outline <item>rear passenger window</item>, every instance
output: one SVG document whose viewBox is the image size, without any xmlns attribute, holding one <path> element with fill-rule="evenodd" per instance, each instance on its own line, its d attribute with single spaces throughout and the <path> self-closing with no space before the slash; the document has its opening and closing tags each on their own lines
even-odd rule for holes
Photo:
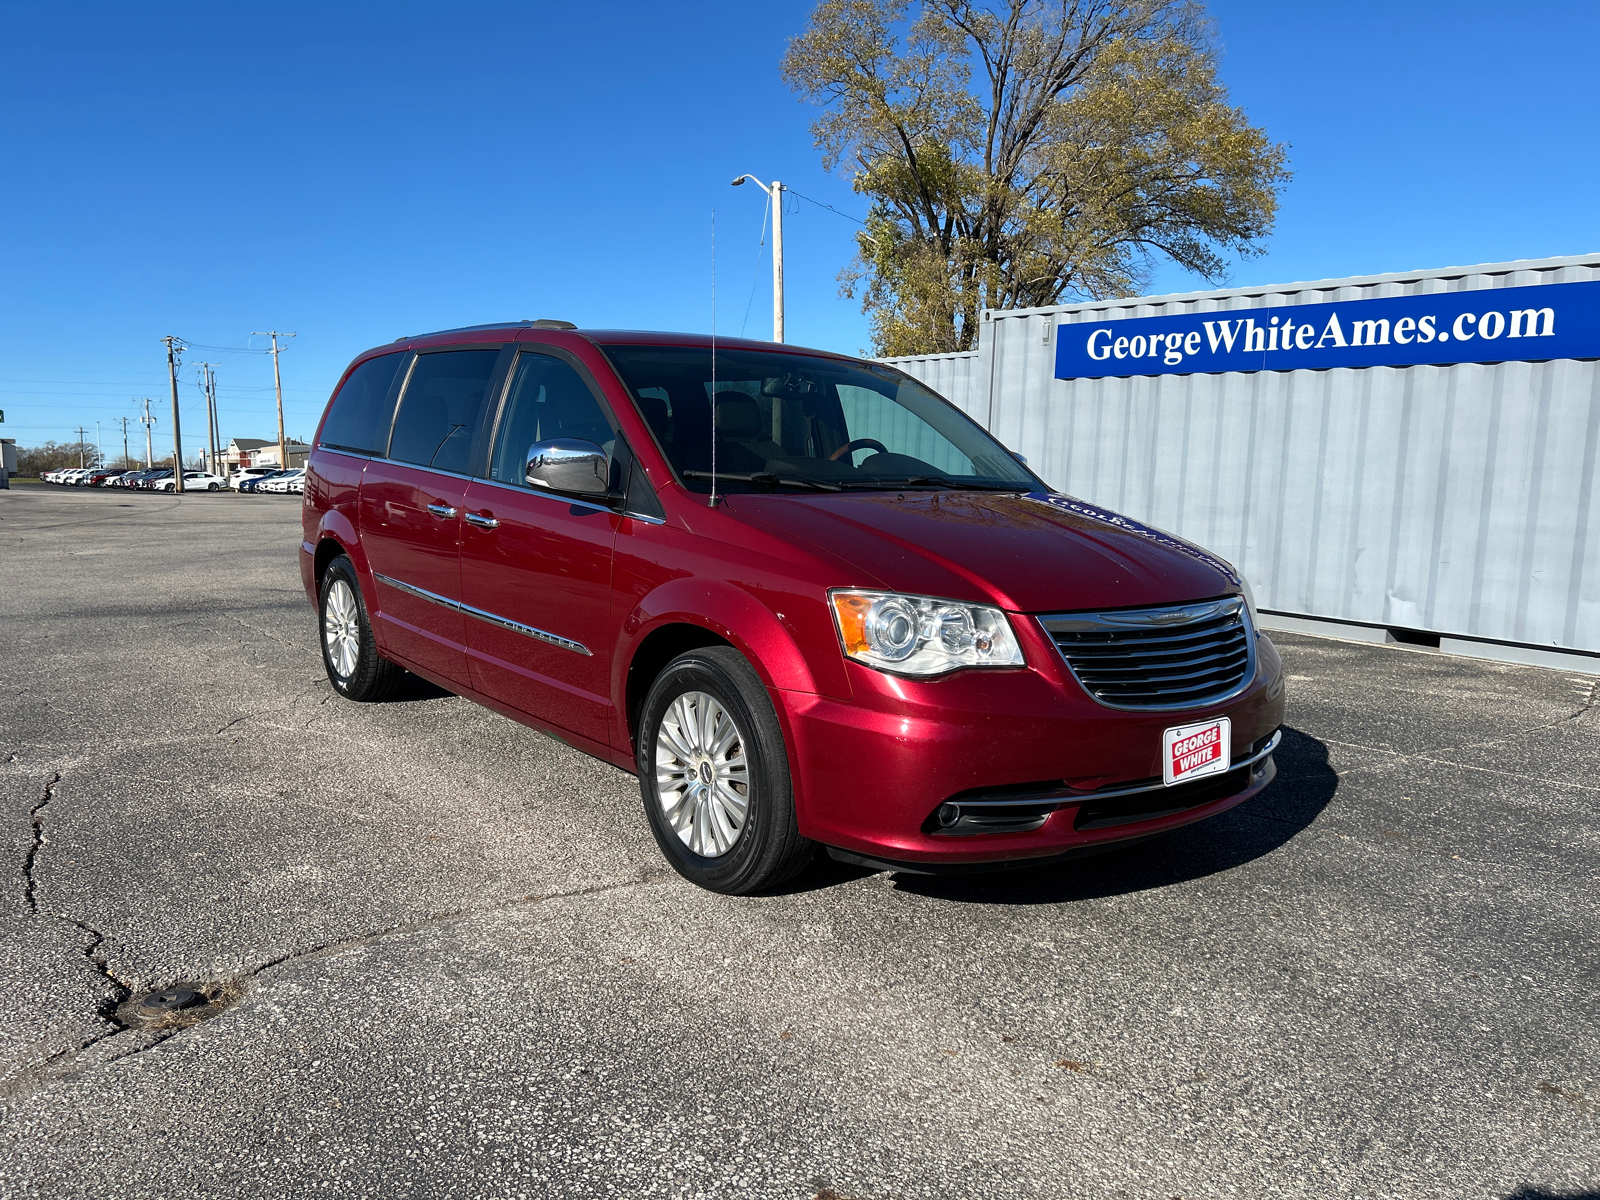
<svg viewBox="0 0 1600 1200">
<path fill-rule="evenodd" d="M 595 398 L 575 369 L 562 360 L 545 354 L 523 352 L 518 356 L 504 413 L 500 421 L 490 473 L 492 478 L 508 483 L 525 484 L 526 454 L 532 443 L 560 439 L 578 439 L 598 444 L 610 455 L 613 450 L 615 435 Z"/>
<path fill-rule="evenodd" d="M 404 353 L 393 353 L 369 359 L 354 370 L 334 397 L 319 440 L 320 446 L 364 454 L 385 454 L 393 411 L 390 393 L 396 371 L 405 357 Z"/>
<path fill-rule="evenodd" d="M 388 455 L 392 459 L 456 473 L 467 473 L 470 461 L 470 451 L 484 412 L 486 392 L 499 351 L 490 349 L 419 354 L 401 400 Z"/>
</svg>

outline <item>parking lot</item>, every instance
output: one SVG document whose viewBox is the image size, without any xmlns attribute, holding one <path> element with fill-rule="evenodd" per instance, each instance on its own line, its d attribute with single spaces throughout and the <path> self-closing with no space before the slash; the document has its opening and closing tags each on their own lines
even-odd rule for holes
<svg viewBox="0 0 1600 1200">
<path fill-rule="evenodd" d="M 1211 821 L 1114 854 L 1048 870 L 944 880 L 820 864 L 783 894 L 741 900 L 702 892 L 667 871 L 646 828 L 633 778 L 421 681 L 387 704 L 350 705 L 328 687 L 296 568 L 299 505 L 35 487 L 0 494 L 0 556 L 7 629 L 0 647 L 0 780 L 7 865 L 0 989 L 0 1196 L 807 1197 L 1562 1197 L 1600 1196 L 1600 719 L 1595 677 L 1280 633 L 1291 697 L 1278 781 L 1257 799 Z M 212 986 L 222 1012 L 178 1031 L 108 1019 L 130 995 L 181 981 Z"/>
</svg>

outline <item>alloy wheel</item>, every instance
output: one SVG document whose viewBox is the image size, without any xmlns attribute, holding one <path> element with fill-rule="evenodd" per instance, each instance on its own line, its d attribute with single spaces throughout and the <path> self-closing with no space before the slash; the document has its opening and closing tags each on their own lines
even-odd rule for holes
<svg viewBox="0 0 1600 1200">
<path fill-rule="evenodd" d="M 347 679 L 354 673 L 360 649 L 360 625 L 359 610 L 354 593 L 346 579 L 335 579 L 329 586 L 323 614 L 323 634 L 329 660 L 341 679 Z"/>
<path fill-rule="evenodd" d="M 718 700 L 704 691 L 689 691 L 677 697 L 662 716 L 657 733 L 655 749 L 656 794 L 667 822 L 689 851 L 706 858 L 722 857 L 734 847 L 749 817 L 750 775 L 746 752 L 746 740 L 730 714 Z"/>
</svg>

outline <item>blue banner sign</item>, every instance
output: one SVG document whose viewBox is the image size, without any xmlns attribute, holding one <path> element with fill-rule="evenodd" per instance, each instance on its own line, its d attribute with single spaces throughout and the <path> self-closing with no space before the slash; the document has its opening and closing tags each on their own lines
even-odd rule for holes
<svg viewBox="0 0 1600 1200">
<path fill-rule="evenodd" d="M 1594 281 L 1346 301 L 1272 305 L 1256 308 L 1086 322 L 1062 322 L 1057 328 L 1056 378 L 1065 379 L 1199 373 L 1242 372 L 1586 358 L 1600 358 L 1600 281 Z"/>
</svg>

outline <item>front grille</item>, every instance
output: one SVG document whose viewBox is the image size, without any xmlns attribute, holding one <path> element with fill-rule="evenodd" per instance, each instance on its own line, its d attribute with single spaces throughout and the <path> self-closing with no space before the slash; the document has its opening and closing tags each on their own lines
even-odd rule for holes
<svg viewBox="0 0 1600 1200">
<path fill-rule="evenodd" d="M 1251 679 L 1254 667 L 1253 639 L 1243 598 L 1235 596 L 1213 601 L 1146 609 L 1053 615 L 1038 618 L 1084 689 L 1103 705 L 1125 709 L 1183 709 L 1204 707 L 1239 693 Z"/>
</svg>

